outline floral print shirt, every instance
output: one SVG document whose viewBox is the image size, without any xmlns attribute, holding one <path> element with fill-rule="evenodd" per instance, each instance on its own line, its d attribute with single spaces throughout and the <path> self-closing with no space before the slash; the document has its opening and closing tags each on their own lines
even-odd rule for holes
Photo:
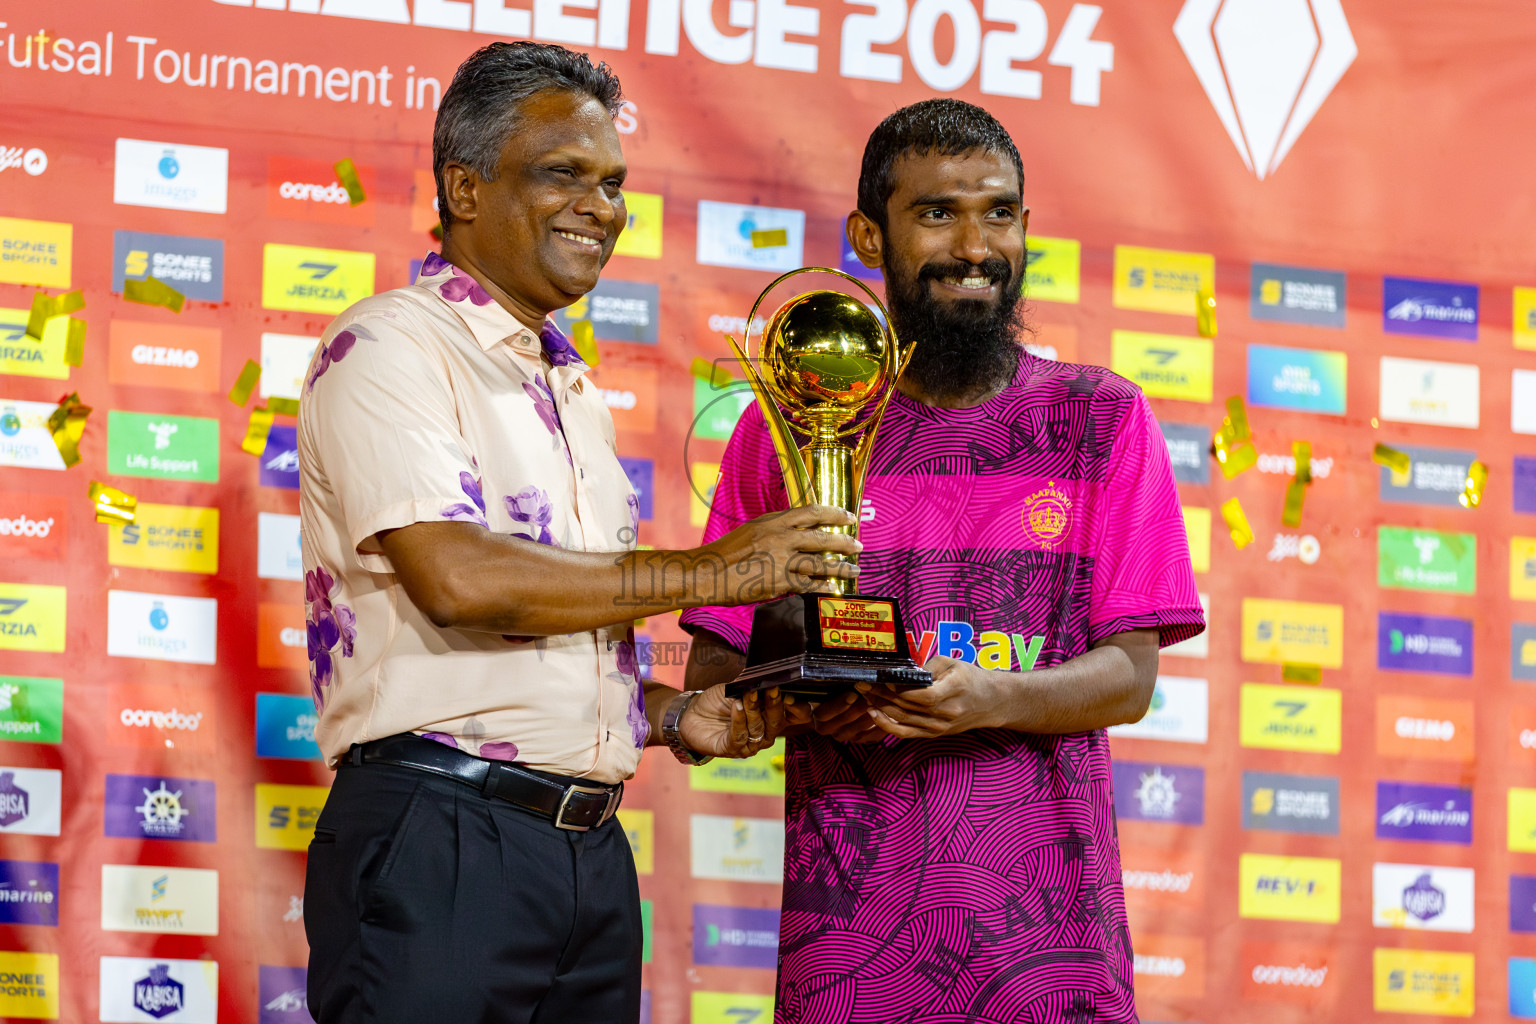
<svg viewBox="0 0 1536 1024">
<path fill-rule="evenodd" d="M 312 694 L 321 717 L 315 738 L 332 767 L 352 744 L 411 731 L 477 756 L 518 762 L 536 769 L 612 783 L 632 775 L 649 732 L 630 630 L 614 628 L 562 636 L 525 637 L 438 628 L 410 601 L 376 538 L 379 532 L 422 522 L 455 521 L 540 544 L 585 551 L 623 551 L 635 547 L 637 501 L 617 457 L 612 420 L 598 389 L 584 378 L 588 368 L 561 332 L 547 321 L 537 336 L 497 304 L 472 277 L 431 253 L 414 285 L 362 300 L 329 326 L 312 360 L 301 399 L 299 431 L 301 529 Z"/>
</svg>

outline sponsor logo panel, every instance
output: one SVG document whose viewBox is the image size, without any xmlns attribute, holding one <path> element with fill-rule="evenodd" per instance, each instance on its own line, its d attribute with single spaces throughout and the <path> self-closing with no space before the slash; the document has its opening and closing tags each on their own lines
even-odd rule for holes
<svg viewBox="0 0 1536 1024">
<path fill-rule="evenodd" d="M 1511 875 L 1509 883 L 1510 931 L 1520 933 L 1536 933 L 1536 876 L 1520 875 Z"/>
<path fill-rule="evenodd" d="M 1515 705 L 1507 709 L 1507 715 L 1509 722 L 1510 754 L 1509 758 L 1512 763 L 1536 767 L 1536 707 L 1525 705 Z"/>
<path fill-rule="evenodd" d="M 318 715 L 310 697 L 284 694 L 258 693 L 256 697 L 256 752 L 258 757 L 303 760 L 318 759 L 321 755 L 315 740 L 315 730 L 318 724 Z"/>
<path fill-rule="evenodd" d="M 1208 403 L 1213 399 L 1214 347 L 1210 340 L 1121 330 L 1112 331 L 1111 369 L 1135 383 L 1150 397 Z"/>
<path fill-rule="evenodd" d="M 1195 636 L 1162 649 L 1162 654 L 1194 658 L 1207 658 L 1209 651 L 1209 641 L 1212 625 L 1209 594 L 1202 593 L 1198 595 L 1207 628 Z"/>
<path fill-rule="evenodd" d="M 216 663 L 217 623 L 217 600 L 209 598 L 198 598 L 111 589 L 108 593 L 108 624 L 107 651 L 109 655 L 210 665 Z"/>
<path fill-rule="evenodd" d="M 1507 796 L 1508 847 L 1511 851 L 1526 852 L 1536 852 L 1536 789 L 1515 787 L 1510 787 Z"/>
<path fill-rule="evenodd" d="M 786 750 L 785 741 L 781 738 L 770 747 L 744 759 L 717 759 L 689 773 L 689 787 L 694 790 L 781 796 L 785 794 L 785 773 L 783 767 L 776 767 L 775 760 L 782 766 Z"/>
<path fill-rule="evenodd" d="M 118 475 L 216 483 L 219 473 L 219 446 L 218 421 L 212 418 L 184 417 L 110 410 L 108 414 L 108 472 Z"/>
<path fill-rule="evenodd" d="M 105 820 L 104 832 L 108 836 L 138 839 L 157 839 L 202 842 L 216 842 L 216 785 L 211 781 L 163 776 L 108 774 L 106 778 Z"/>
<path fill-rule="evenodd" d="M 655 830 L 653 810 L 633 808 L 619 810 L 617 817 L 629 843 L 637 874 L 648 875 L 654 873 Z"/>
<path fill-rule="evenodd" d="M 1243 976 L 1243 998 L 1255 1000 L 1292 1003 L 1310 1007 L 1316 1007 L 1332 1004 L 1341 988 L 1332 964 L 1335 950 L 1325 946 L 1265 942 L 1261 943 L 1244 943 L 1241 950 L 1241 961 Z"/>
<path fill-rule="evenodd" d="M 0 217 L 0 283 L 67 289 L 71 286 L 73 224 L 47 221 Z"/>
<path fill-rule="evenodd" d="M 116 142 L 114 172 L 114 203 L 220 214 L 226 213 L 228 173 L 228 149 L 119 138 Z"/>
<path fill-rule="evenodd" d="M 1378 528 L 1378 582 L 1381 587 L 1441 593 L 1473 594 L 1476 590 L 1476 534 L 1396 527 L 1383 525 Z"/>
<path fill-rule="evenodd" d="M 329 792 L 329 786 L 281 785 L 258 783 L 255 787 L 255 831 L 257 848 L 305 850 L 313 837 L 315 826 Z"/>
<path fill-rule="evenodd" d="M 1376 838 L 1381 839 L 1438 842 L 1470 845 L 1472 840 L 1472 790 L 1463 788 L 1391 781 L 1378 781 L 1376 789 Z"/>
<path fill-rule="evenodd" d="M 46 425 L 49 418 L 57 406 L 53 404 L 0 398 L 0 466 L 55 470 L 61 471 L 66 467 Z"/>
<path fill-rule="evenodd" d="M 1340 668 L 1343 662 L 1343 605 L 1250 598 L 1244 598 L 1242 605 L 1242 660 L 1259 663 L 1315 665 L 1325 668 Z"/>
<path fill-rule="evenodd" d="M 1254 263 L 1251 269 L 1250 315 L 1253 319 L 1278 322 L 1337 328 L 1344 328 L 1347 306 L 1346 275 L 1340 272 L 1262 263 Z"/>
<path fill-rule="evenodd" d="M 750 387 L 745 381 L 736 381 L 720 389 L 699 378 L 693 378 L 693 433 L 697 438 L 715 440 L 729 440 L 742 413 L 754 400 Z"/>
<path fill-rule="evenodd" d="M 219 931 L 219 876 L 216 870 L 151 866 L 103 864 L 102 869 L 102 901 L 101 926 L 103 930 L 198 935 L 217 935 Z"/>
<path fill-rule="evenodd" d="M 375 279 L 375 257 L 373 253 L 267 243 L 263 250 L 262 307 L 268 309 L 327 314 L 339 313 L 354 303 L 373 294 Z"/>
<path fill-rule="evenodd" d="M 1081 243 L 1077 240 L 1030 235 L 1027 240 L 1026 258 L 1027 264 L 1024 294 L 1028 300 L 1068 303 L 1078 303 L 1080 296 Z"/>
<path fill-rule="evenodd" d="M 2 308 L 0 312 L 0 374 L 6 374 L 63 380 L 69 377 L 71 368 L 64 360 L 69 328 L 67 317 L 53 318 L 46 323 L 41 340 L 26 335 L 29 309 Z"/>
<path fill-rule="evenodd" d="M 1433 616 L 1411 615 L 1381 611 L 1378 615 L 1378 667 L 1382 669 L 1468 676 L 1472 675 L 1473 626 L 1470 620 Z"/>
<path fill-rule="evenodd" d="M 1479 425 L 1480 407 L 1480 372 L 1476 365 L 1383 356 L 1380 363 L 1379 412 L 1382 420 L 1476 429 Z"/>
<path fill-rule="evenodd" d="M 1536 624 L 1515 622 L 1511 626 L 1511 674 L 1514 679 L 1526 682 L 1536 682 Z"/>
<path fill-rule="evenodd" d="M 258 514 L 258 577 L 272 579 L 303 580 L 303 570 L 300 546 L 300 517 L 296 515 L 263 512 Z"/>
<path fill-rule="evenodd" d="M 1242 778 L 1242 813 L 1244 829 L 1327 835 L 1338 835 L 1340 816 L 1340 783 L 1337 777 L 1245 771 Z"/>
<path fill-rule="evenodd" d="M 59 836 L 61 820 L 61 772 L 53 769 L 34 769 L 0 765 L 0 833 Z"/>
<path fill-rule="evenodd" d="M 696 261 L 700 264 L 784 272 L 804 266 L 803 253 L 805 214 L 803 210 L 733 204 L 700 199 L 698 206 Z"/>
<path fill-rule="evenodd" d="M 102 709 L 102 733 L 109 745 L 135 748 L 174 749 L 191 753 L 212 754 L 218 751 L 217 722 L 213 700 L 203 687 L 173 683 L 120 683 L 114 685 Z"/>
<path fill-rule="evenodd" d="M 216 328 L 150 323 L 128 320 L 112 320 L 109 330 L 109 379 L 113 384 L 172 388 L 191 391 L 214 392 L 221 389 L 221 332 Z"/>
<path fill-rule="evenodd" d="M 1411 457 L 1410 473 L 1400 475 L 1386 467 L 1380 467 L 1380 499 L 1387 502 L 1416 504 L 1446 507 L 1461 507 L 1459 497 L 1463 492 L 1468 470 L 1476 455 L 1471 451 L 1422 447 L 1398 444 L 1397 448 Z"/>
<path fill-rule="evenodd" d="M 1080 362 L 1078 331 L 1076 325 L 1046 322 L 1035 324 L 1036 332 L 1033 340 L 1026 340 L 1024 346 L 1028 353 L 1040 358 L 1060 362 Z"/>
<path fill-rule="evenodd" d="M 1165 422 L 1160 424 L 1174 473 L 1177 482 L 1204 486 L 1210 483 L 1209 451 L 1211 444 L 1211 430 L 1203 425 Z"/>
<path fill-rule="evenodd" d="M 780 820 L 693 814 L 690 818 L 691 848 L 691 873 L 694 878 L 781 884 L 783 878 L 784 826 Z"/>
<path fill-rule="evenodd" d="M 1117 817 L 1121 820 L 1130 820 L 1190 825 L 1199 825 L 1204 823 L 1204 796 L 1205 782 L 1203 769 L 1194 766 L 1159 764 L 1117 760 L 1113 762 L 1113 784 Z"/>
<path fill-rule="evenodd" d="M 1208 683 L 1206 679 L 1158 675 L 1147 713 L 1137 722 L 1112 727 L 1107 731 L 1113 737 L 1167 740 L 1179 742 L 1204 744 L 1208 737 Z"/>
<path fill-rule="evenodd" d="M 606 365 L 590 373 L 592 380 L 597 386 L 618 432 L 654 433 L 658 419 L 658 383 L 657 370 Z"/>
<path fill-rule="evenodd" d="M 1536 538 L 1516 536 L 1510 538 L 1510 597 L 1520 600 L 1536 600 Z"/>
<path fill-rule="evenodd" d="M 1472 933 L 1474 926 L 1474 873 L 1472 869 L 1437 866 L 1379 863 L 1373 864 L 1373 922 L 1376 927 L 1402 929 Z"/>
<path fill-rule="evenodd" d="M 1196 937 L 1153 933 L 1136 935 L 1133 959 L 1133 976 L 1137 994 L 1155 1000 L 1197 999 L 1205 993 L 1206 956 L 1205 939 Z"/>
<path fill-rule="evenodd" d="M 1159 849 L 1135 843 L 1122 851 L 1122 882 L 1127 908 L 1136 926 L 1157 921 L 1159 916 L 1177 910 L 1202 911 L 1205 905 L 1206 882 L 1204 852 L 1197 849 Z"/>
<path fill-rule="evenodd" d="M 0 649 L 59 653 L 66 649 L 66 588 L 61 586 L 0 583 Z"/>
<path fill-rule="evenodd" d="M 1202 290 L 1214 290 L 1215 260 L 1211 254 L 1117 245 L 1114 254 L 1113 305 L 1117 308 L 1144 310 L 1186 315 L 1193 315 L 1197 294 Z"/>
<path fill-rule="evenodd" d="M 59 995 L 60 973 L 59 957 L 55 954 L 0 951 L 0 978 L 6 982 L 0 986 L 0 1018 L 59 1019 L 60 999 Z"/>
<path fill-rule="evenodd" d="M 1244 683 L 1241 692 L 1240 742 L 1245 747 L 1291 750 L 1333 754 L 1339 753 L 1342 741 L 1342 693 L 1338 690 L 1318 687 Z"/>
<path fill-rule="evenodd" d="M 1517 456 L 1513 459 L 1513 503 L 1514 511 L 1527 514 L 1536 514 L 1536 458 Z"/>
<path fill-rule="evenodd" d="M 260 485 L 293 490 L 299 490 L 299 473 L 296 426 L 276 424 L 269 431 L 267 442 L 258 464 L 258 479 Z"/>
<path fill-rule="evenodd" d="M 660 195 L 626 190 L 627 223 L 616 244 L 615 255 L 652 259 L 659 259 L 662 255 L 664 198 Z"/>
<path fill-rule="evenodd" d="M 1340 917 L 1341 861 L 1327 858 L 1291 857 L 1244 853 L 1239 861 L 1240 889 L 1239 911 L 1241 917 L 1248 918 L 1326 923 L 1337 923 Z"/>
<path fill-rule="evenodd" d="M 219 509 L 210 508 L 139 503 L 134 523 L 108 525 L 107 551 L 109 564 L 128 567 L 210 574 L 218 572 L 219 550 Z"/>
<path fill-rule="evenodd" d="M 62 739 L 63 709 L 63 679 L 0 675 L 0 740 L 52 744 L 59 744 Z"/>
<path fill-rule="evenodd" d="M 258 983 L 258 1024 L 311 1024 L 313 1019 L 307 1004 L 307 968 L 276 966 L 261 964 L 259 968 Z"/>
<path fill-rule="evenodd" d="M 261 356 L 262 372 L 258 391 L 263 398 L 275 396 L 299 400 L 310 362 L 319 341 L 316 337 L 264 332 L 261 336 Z"/>
<path fill-rule="evenodd" d="M 122 294 L 126 281 L 152 277 L 169 285 L 191 300 L 219 303 L 224 299 L 224 241 L 220 239 L 118 230 L 114 232 L 112 292 Z"/>
<path fill-rule="evenodd" d="M 99 1019 L 107 1024 L 131 1024 L 148 1020 L 173 1020 L 181 1024 L 217 1024 L 218 983 L 219 977 L 218 963 L 211 960 L 150 959 L 102 956 L 100 962 Z"/>
<path fill-rule="evenodd" d="M 257 664 L 262 668 L 308 669 L 306 620 L 303 605 L 286 605 L 262 602 L 257 607 Z"/>
<path fill-rule="evenodd" d="M 1404 278 L 1386 277 L 1384 281 L 1383 307 L 1383 329 L 1388 333 L 1434 337 L 1454 340 L 1477 341 L 1479 317 L 1479 289 L 1477 285 Z"/>
<path fill-rule="evenodd" d="M 639 519 L 645 521 L 652 519 L 654 514 L 654 459 L 632 458 L 620 456 L 619 462 L 636 495 Z"/>
<path fill-rule="evenodd" d="M 572 304 L 552 314 L 552 319 L 567 336 L 571 336 L 578 321 L 591 323 L 595 339 L 653 345 L 659 341 L 659 286 L 653 283 L 602 278 L 594 289 Z"/>
<path fill-rule="evenodd" d="M 1471 1017 L 1474 1009 L 1474 958 L 1473 954 L 1407 949 L 1377 949 L 1373 950 L 1373 1007 L 1378 1012 Z"/>
<path fill-rule="evenodd" d="M 1513 343 L 1516 348 L 1528 350 L 1536 350 L 1536 288 L 1515 286 L 1513 290 Z"/>
<path fill-rule="evenodd" d="M 1536 409 L 1531 408 L 1536 401 L 1536 371 L 1515 368 L 1512 372 L 1511 416 L 1511 429 L 1515 434 L 1529 435 L 1536 434 Z"/>
<path fill-rule="evenodd" d="M 1435 699 L 1404 695 L 1378 695 L 1377 700 L 1377 751 L 1382 757 L 1470 762 L 1475 759 L 1473 704 L 1469 701 Z"/>
<path fill-rule="evenodd" d="M 323 223 L 367 227 L 373 226 L 378 202 L 366 202 L 353 206 L 346 190 L 337 179 L 333 164 L 324 161 L 271 154 L 268 158 L 266 208 L 268 217 L 303 220 Z M 378 196 L 376 168 L 366 165 L 354 165 L 366 196 Z"/>
<path fill-rule="evenodd" d="M 774 999 L 772 995 L 696 991 L 691 994 L 689 1024 L 771 1024 L 774 1014 Z"/>
<path fill-rule="evenodd" d="M 1210 568 L 1211 538 L 1211 509 L 1202 507 L 1181 506 L 1193 571 L 1197 573 L 1208 572 Z"/>
<path fill-rule="evenodd" d="M 67 544 L 69 512 L 69 501 L 64 496 L 29 493 L 8 490 L 0 495 L 0 559 L 17 558 L 58 559 L 64 555 Z"/>
<path fill-rule="evenodd" d="M 15 860 L 0 860 L 0 924 L 58 926 L 59 864 Z M 0 976 L 0 993 L 15 983 L 15 979 Z"/>
<path fill-rule="evenodd" d="M 778 960 L 780 910 L 701 904 L 694 904 L 693 909 L 693 962 L 698 965 L 776 969 Z"/>
<path fill-rule="evenodd" d="M 1255 406 L 1342 415 L 1346 410 L 1347 355 L 1343 352 L 1307 350 L 1258 345 L 1248 345 L 1248 401 Z"/>
<path fill-rule="evenodd" d="M 1516 1019 L 1536 1019 L 1536 959 L 1521 957 L 1510 957 L 1508 963 L 1509 1014 Z"/>
</svg>

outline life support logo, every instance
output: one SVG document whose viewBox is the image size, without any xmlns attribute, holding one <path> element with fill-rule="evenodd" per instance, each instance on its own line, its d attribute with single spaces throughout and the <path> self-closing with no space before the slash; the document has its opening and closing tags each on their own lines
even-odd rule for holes
<svg viewBox="0 0 1536 1024">
<path fill-rule="evenodd" d="M 1273 174 L 1359 53 L 1339 0 L 1310 0 L 1279 5 L 1255 0 L 1187 0 L 1174 24 L 1174 32 L 1199 81 L 1246 166 L 1261 180 Z"/>
<path fill-rule="evenodd" d="M 1054 549 L 1061 541 L 1070 526 L 1073 503 L 1069 496 L 1055 485 L 1053 481 L 1048 481 L 1047 486 L 1031 494 L 1025 501 L 1022 516 L 1023 526 L 1027 534 L 1046 550 Z"/>
</svg>

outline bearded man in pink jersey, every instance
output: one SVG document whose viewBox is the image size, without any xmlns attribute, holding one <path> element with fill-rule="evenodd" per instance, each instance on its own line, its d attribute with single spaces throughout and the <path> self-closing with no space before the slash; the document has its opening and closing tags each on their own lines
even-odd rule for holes
<svg viewBox="0 0 1536 1024">
<path fill-rule="evenodd" d="M 1124 908 L 1107 727 L 1141 719 L 1153 694 L 1159 649 L 1204 629 L 1176 488 L 1164 440 L 1141 390 L 1104 368 L 1047 361 L 1026 353 L 1020 295 L 1026 264 L 1022 161 L 1008 132 L 982 108 L 939 98 L 897 110 L 875 129 L 867 145 L 847 239 L 863 263 L 884 273 L 892 322 L 903 343 L 917 343 L 876 441 L 864 492 L 860 592 L 898 598 L 917 654 L 936 679 L 930 689 L 902 692 L 865 687 L 814 707 L 790 706 L 785 875 L 776 1018 L 779 1024 L 1087 1024 L 1136 1022 L 1132 945 Z M 728 444 L 705 540 L 788 502 L 762 414 L 750 406 Z M 700 689 L 740 672 L 751 628 L 751 608 L 709 608 L 685 611 L 682 622 L 695 634 L 686 688 Z"/>
</svg>

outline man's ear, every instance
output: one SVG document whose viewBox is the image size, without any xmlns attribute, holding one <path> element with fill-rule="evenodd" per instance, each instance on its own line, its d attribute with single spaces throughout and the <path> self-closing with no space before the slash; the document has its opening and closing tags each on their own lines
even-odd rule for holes
<svg viewBox="0 0 1536 1024">
<path fill-rule="evenodd" d="M 454 221 L 472 221 L 476 218 L 478 210 L 478 196 L 477 191 L 480 180 L 478 175 L 473 169 L 457 163 L 447 163 L 443 170 L 443 189 L 448 207 Z"/>
<path fill-rule="evenodd" d="M 849 214 L 845 226 L 845 237 L 864 266 L 872 269 L 883 267 L 883 237 L 879 228 L 861 211 L 855 210 Z"/>
<path fill-rule="evenodd" d="M 1030 210 L 1027 206 L 1021 208 L 1021 226 L 1027 235 L 1029 220 Z"/>
</svg>

